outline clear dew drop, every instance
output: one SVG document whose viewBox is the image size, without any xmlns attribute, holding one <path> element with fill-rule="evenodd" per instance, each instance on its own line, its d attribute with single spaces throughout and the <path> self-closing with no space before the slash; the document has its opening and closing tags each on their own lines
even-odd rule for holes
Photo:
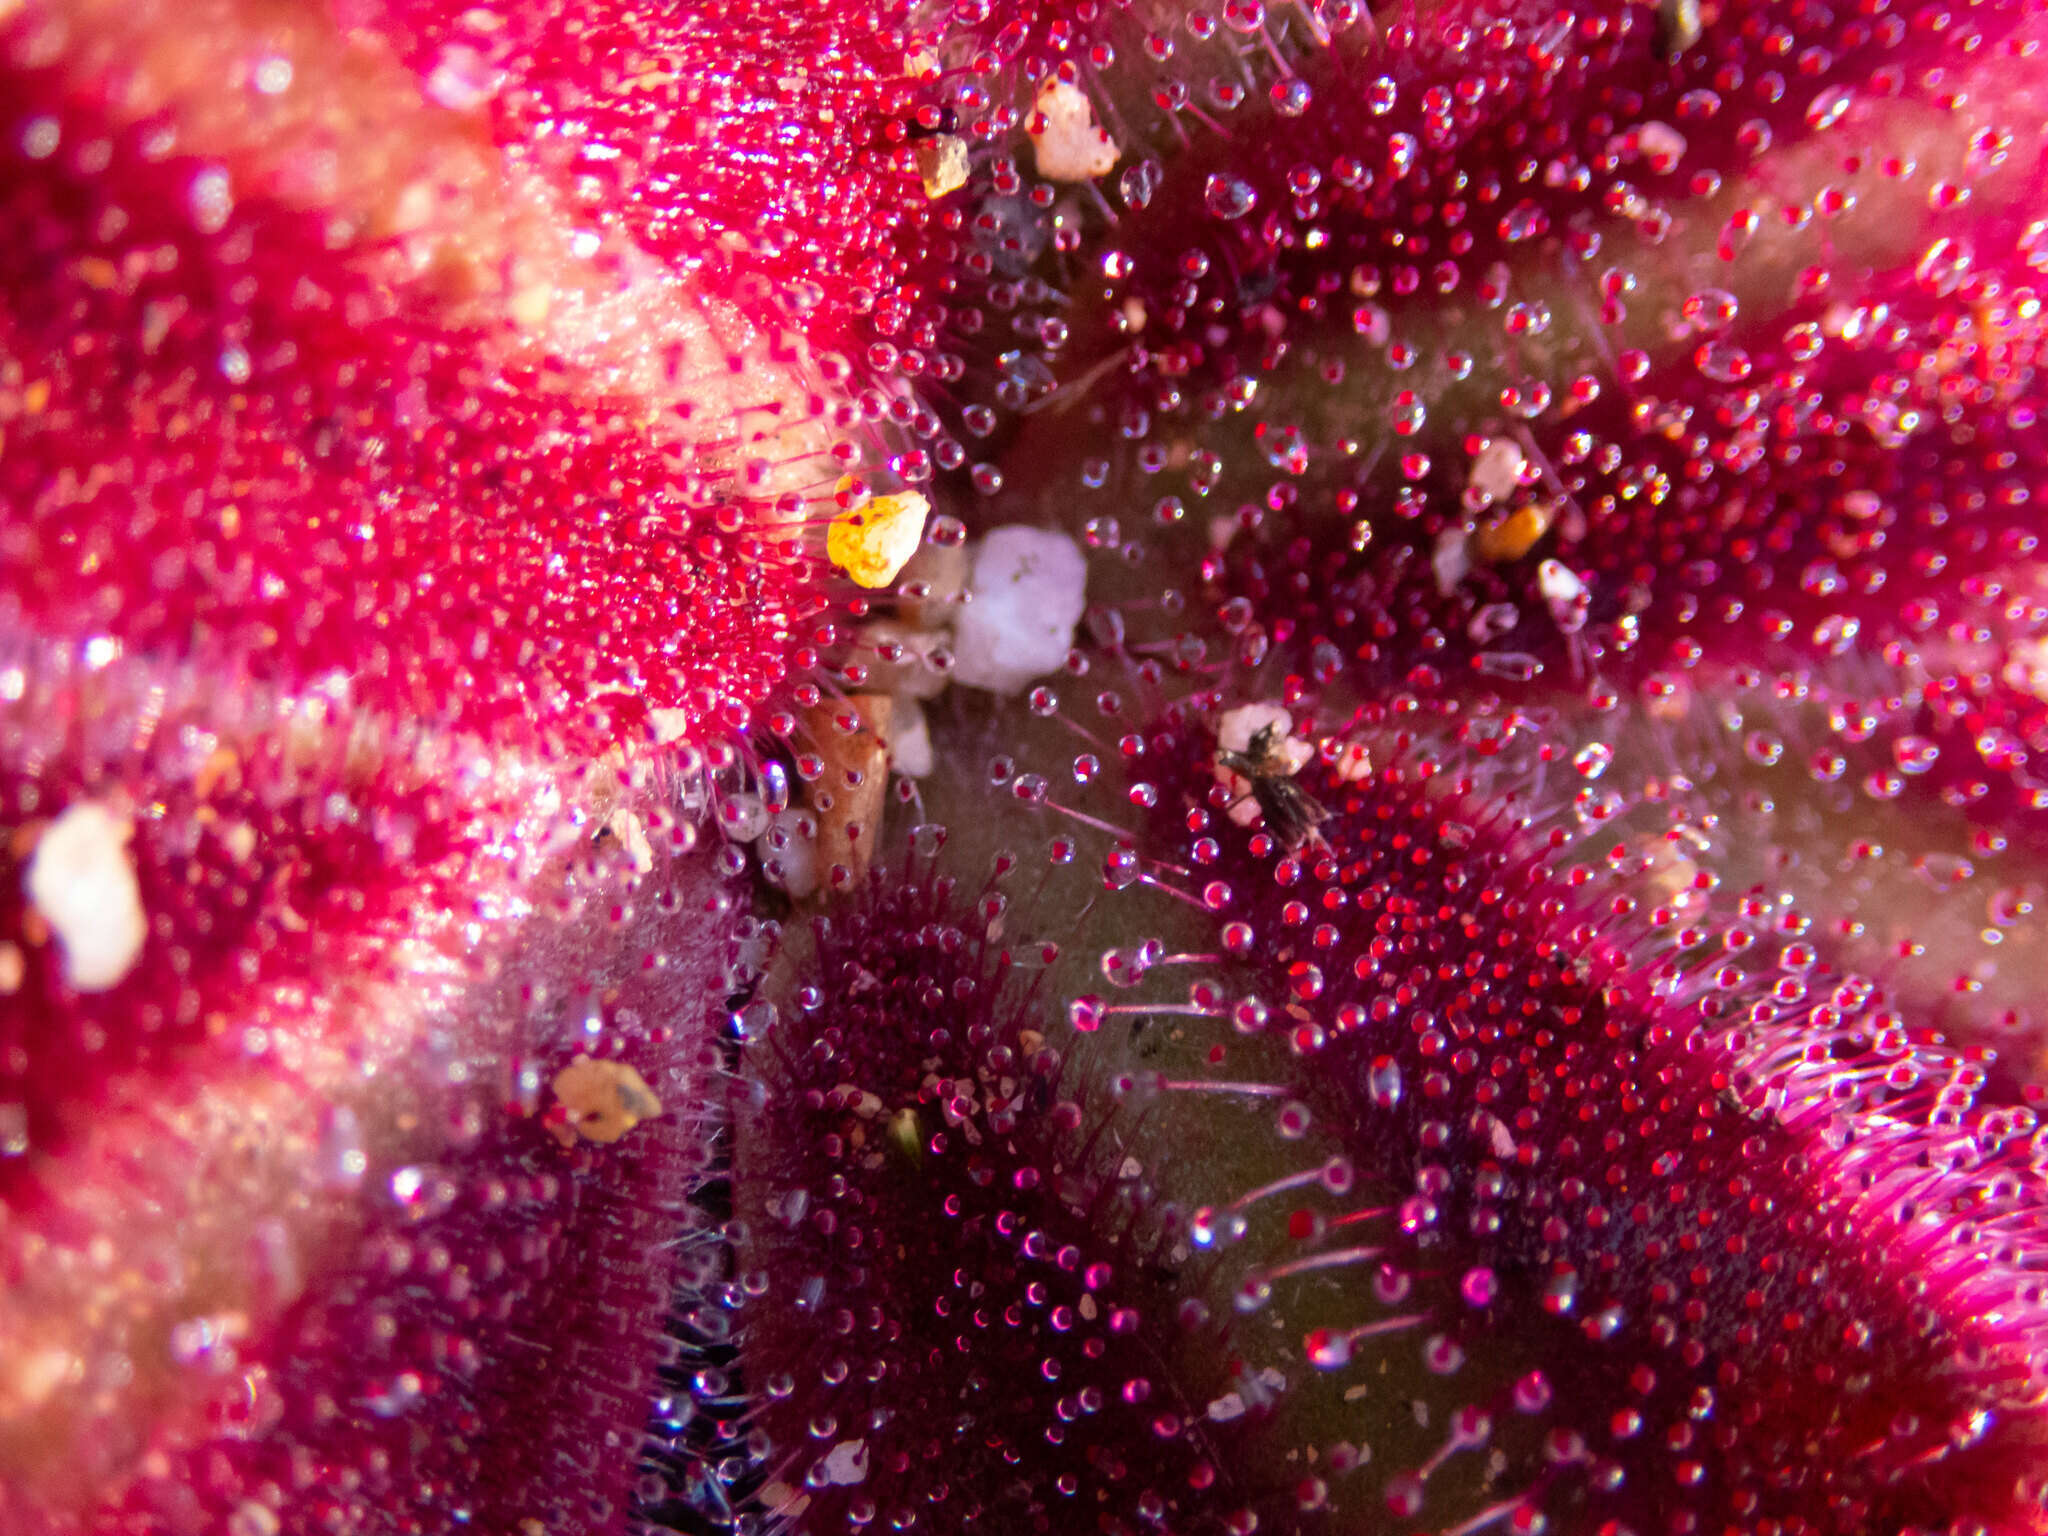
<svg viewBox="0 0 2048 1536">
<path fill-rule="evenodd" d="M 1304 1354 L 1311 1364 L 1320 1370 L 1328 1371 L 1340 1369 L 1349 1364 L 1352 1354 L 1351 1338 L 1345 1333 L 1325 1328 L 1318 1328 L 1309 1333 L 1304 1340 Z"/>
<path fill-rule="evenodd" d="M 1302 116 L 1312 103 L 1313 93 L 1307 82 L 1295 76 L 1289 76 L 1276 82 L 1271 90 L 1270 97 L 1275 110 L 1282 116 L 1293 118 Z"/>
<path fill-rule="evenodd" d="M 1933 768 L 1940 755 L 1940 747 L 1929 738 L 1915 734 L 1899 737 L 1893 744 L 1892 753 L 1898 769 L 1903 773 L 1916 776 L 1927 772 Z"/>
<path fill-rule="evenodd" d="M 1739 305 L 1735 295 L 1724 289 L 1705 288 L 1688 295 L 1681 304 L 1681 317 L 1696 332 L 1715 332 L 1727 328 L 1738 317 Z"/>
<path fill-rule="evenodd" d="M 1808 127 L 1815 131 L 1824 131 L 1839 122 L 1852 105 L 1853 95 L 1847 87 L 1837 85 L 1829 87 L 1817 93 L 1805 112 L 1805 120 Z"/>
<path fill-rule="evenodd" d="M 1547 212 L 1539 203 L 1525 199 L 1516 204 L 1499 222 L 1499 236 L 1508 243 L 1519 243 L 1540 237 L 1549 230 L 1550 220 Z"/>
<path fill-rule="evenodd" d="M 1929 245 L 1916 264 L 1915 279 L 1924 290 L 1937 296 L 1944 297 L 1954 292 L 1969 275 L 1972 262 L 1971 254 L 1965 245 L 1955 239 L 1944 237 Z"/>
<path fill-rule="evenodd" d="M 1257 194 L 1250 184 L 1240 177 L 1224 173 L 1214 173 L 1208 177 L 1204 191 L 1204 206 L 1211 216 L 1224 220 L 1236 220 L 1249 214 L 1257 204 Z"/>
<path fill-rule="evenodd" d="M 1158 189 L 1163 179 L 1163 168 L 1156 160 L 1146 159 L 1126 168 L 1119 178 L 1118 190 L 1127 207 L 1134 210 L 1146 207 Z"/>
<path fill-rule="evenodd" d="M 1389 424 L 1399 436 L 1412 436 L 1418 433 L 1426 422 L 1427 412 L 1425 404 L 1413 391 L 1405 390 L 1399 392 L 1388 412 Z"/>
<path fill-rule="evenodd" d="M 1368 1090 L 1374 1106 L 1383 1110 L 1393 1109 L 1399 1102 L 1402 1092 L 1402 1076 L 1399 1063 L 1390 1056 L 1383 1055 L 1375 1060 L 1368 1076 Z"/>
<path fill-rule="evenodd" d="M 1922 854 L 1913 861 L 1914 872 L 1926 885 L 1938 891 L 1952 890 L 1974 877 L 1975 869 L 1971 862 L 1961 856 L 1941 854 Z"/>
<path fill-rule="evenodd" d="M 1700 346 L 1695 353 L 1695 363 L 1702 375 L 1711 380 L 1722 383 L 1736 383 L 1748 378 L 1753 370 L 1753 365 L 1748 353 L 1743 349 L 1725 341 L 1711 341 Z"/>
</svg>

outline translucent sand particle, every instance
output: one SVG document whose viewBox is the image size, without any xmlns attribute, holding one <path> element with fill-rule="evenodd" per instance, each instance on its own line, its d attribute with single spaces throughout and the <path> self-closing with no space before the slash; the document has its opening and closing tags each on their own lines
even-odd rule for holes
<svg viewBox="0 0 2048 1536">
<path fill-rule="evenodd" d="M 84 801 L 67 808 L 38 838 L 25 878 L 28 898 L 63 948 L 66 980 L 80 991 L 103 991 L 118 985 L 132 970 L 147 938 L 148 923 L 128 846 L 133 834 L 132 822 L 97 802 Z"/>
<path fill-rule="evenodd" d="M 893 772 L 914 778 L 928 777 L 936 768 L 936 759 L 924 710 L 914 697 L 896 696 L 887 746 Z"/>
<path fill-rule="evenodd" d="M 1079 87 L 1051 78 L 1041 86 L 1028 127 L 1040 176 L 1054 182 L 1078 182 L 1092 180 L 1108 173 L 1116 165 L 1121 151 L 1096 121 L 1092 104 Z"/>
<path fill-rule="evenodd" d="M 967 184 L 969 173 L 969 158 L 966 141 L 954 135 L 939 135 L 917 144 L 915 153 L 924 190 L 928 199 L 937 200 Z"/>
<path fill-rule="evenodd" d="M 817 849 L 818 824 L 816 815 L 807 809 L 791 808 L 775 815 L 768 830 L 755 844 L 766 878 L 786 891 L 793 899 L 804 900 L 816 891 L 821 879 Z"/>
<path fill-rule="evenodd" d="M 1468 489 L 1479 506 L 1484 506 L 1505 501 L 1518 486 L 1526 464 L 1526 454 L 1512 439 L 1495 438 L 1487 440 L 1474 456 L 1468 475 Z"/>
<path fill-rule="evenodd" d="M 992 530 L 975 553 L 968 600 L 955 615 L 955 683 L 1009 694 L 1064 663 L 1085 605 L 1086 559 L 1073 539 L 1049 530 L 1013 525 Z"/>
</svg>

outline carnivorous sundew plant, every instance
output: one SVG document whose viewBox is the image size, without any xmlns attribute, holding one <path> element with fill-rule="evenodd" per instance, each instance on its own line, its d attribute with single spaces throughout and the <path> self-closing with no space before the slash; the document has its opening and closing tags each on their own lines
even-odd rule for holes
<svg viewBox="0 0 2048 1536">
<path fill-rule="evenodd" d="M 2048 5 L 2018 0 L 0 0 L 0 1536 L 2044 1536 L 2048 1477 Z"/>
</svg>

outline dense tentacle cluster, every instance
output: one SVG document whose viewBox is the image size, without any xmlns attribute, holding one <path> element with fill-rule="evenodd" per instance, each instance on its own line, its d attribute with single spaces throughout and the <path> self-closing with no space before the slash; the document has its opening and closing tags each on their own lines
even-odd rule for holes
<svg viewBox="0 0 2048 1536">
<path fill-rule="evenodd" d="M 816 933 L 816 956 L 785 1017 L 751 1023 L 732 1174 L 739 1202 L 744 1381 L 756 1398 L 762 1507 L 788 1530 L 848 1532 L 882 1519 L 899 1528 L 1032 1530 L 1085 1511 L 1106 1530 L 1251 1528 L 1275 1475 L 1258 1454 L 1261 1417 L 1213 1424 L 1204 1407 L 1231 1387 L 1228 1353 L 1205 1308 L 1176 1291 L 1169 1262 L 1178 1220 L 1120 1148 L 1119 1118 L 1103 1093 L 1075 1095 L 1063 1049 L 1048 1042 L 1019 969 L 1051 963 L 1052 948 L 999 941 L 1007 900 L 993 885 L 969 906 L 930 875 L 883 882 Z"/>
<path fill-rule="evenodd" d="M 906 6 L 836 4 L 795 8 L 768 4 L 708 11 L 674 8 L 655 18 L 612 3 L 477 8 L 400 2 L 377 7 L 379 25 L 442 104 L 487 116 L 499 141 L 561 182 L 565 193 L 597 219 L 618 225 L 642 249 L 685 272 L 707 277 L 770 330 L 799 325 L 815 345 L 846 345 L 919 247 L 926 201 L 906 139 L 928 63 Z"/>
<path fill-rule="evenodd" d="M 362 703 L 509 738 L 599 745 L 638 738 L 650 710 L 673 716 L 661 731 L 710 738 L 805 670 L 817 620 L 839 587 L 821 540 L 842 465 L 823 451 L 861 412 L 835 395 L 846 368 L 820 363 L 788 317 L 749 303 L 734 272 L 667 261 L 628 220 L 564 229 L 560 221 L 632 204 L 631 190 L 557 178 L 544 118 L 503 147 L 478 142 L 468 109 L 369 47 L 341 42 L 312 15 L 280 33 L 229 13 L 213 35 L 150 37 L 135 90 L 96 94 L 90 68 L 117 28 L 32 7 L 6 20 L 11 96 L 6 158 L 6 495 L 17 514 L 6 547 L 9 623 L 244 672 L 286 688 L 342 678 Z M 240 81 L 224 103 L 199 81 L 220 68 Z M 732 191 L 760 181 L 729 165 L 707 185 Z M 633 104 L 638 86 L 613 82 L 607 100 Z"/>
<path fill-rule="evenodd" d="M 283 1513 L 297 1528 L 439 1531 L 473 1524 L 511 1531 L 611 1524 L 623 1513 L 663 1350 L 661 1324 L 671 1300 L 672 1265 L 649 1257 L 671 1252 L 692 1218 L 683 1195 L 703 1177 L 699 1131 L 687 1122 L 641 1132 L 633 1145 L 564 1154 L 534 1118 L 498 1125 L 507 1112 L 486 1093 L 449 1107 L 453 1131 L 433 1155 L 330 1173 L 329 1203 L 360 1205 L 368 1219 L 323 1235 L 330 1247 L 305 1251 L 259 1227 L 240 1263 L 279 1292 L 261 1311 L 194 1314 L 173 1328 L 168 1347 L 180 1369 L 212 1389 L 157 1421 L 185 1443 L 135 1477 L 133 1444 L 81 1435 L 94 1461 L 39 1467 L 19 1485 L 63 1510 L 94 1482 L 107 1504 L 96 1529 L 263 1526 L 286 1489 Z M 153 1153 L 200 1151 L 153 1123 L 139 1133 Z M 697 1092 L 692 1072 L 657 1073 L 666 1094 Z M 202 1158 L 216 1197 L 236 1190 L 231 1177 Z M 324 1268 L 311 1280 L 301 1267 L 312 1259 Z"/>
<path fill-rule="evenodd" d="M 186 1067 L 195 1049 L 235 1061 L 246 1053 L 242 1032 L 284 1027 L 310 1036 L 306 1046 L 384 1060 L 393 1043 L 359 1036 L 352 1009 L 397 980 L 390 951 L 408 947 L 453 975 L 459 970 L 458 914 L 486 914 L 523 878 L 513 779 L 478 777 L 465 795 L 445 780 L 444 744 L 414 732 L 388 736 L 326 700 L 264 702 L 252 682 L 233 717 L 211 707 L 191 674 L 166 689 L 164 675 L 123 664 L 92 670 L 43 653 L 8 669 L 25 694 L 0 720 L 0 812 L 13 833 L 0 861 L 0 929 L 7 933 L 7 1015 L 0 1027 L 0 1096 L 19 1111 L 11 1133 L 27 1146 L 59 1150 L 110 1080 L 130 1071 Z M 82 912 L 61 898 L 68 869 L 92 905 Z"/>
<path fill-rule="evenodd" d="M 2034 510 L 2042 455 L 2032 409 L 2003 397 L 2033 376 L 2037 301 L 2025 280 L 1994 268 L 1930 292 L 1925 275 L 1898 271 L 1870 281 L 1856 310 L 1822 299 L 1773 317 L 1770 336 L 1741 347 L 1724 336 L 1563 418 L 1468 440 L 1439 464 L 1423 453 L 1384 473 L 1404 496 L 1451 510 L 1391 531 L 1397 548 L 1307 496 L 1245 515 L 1205 571 L 1226 614 L 1316 665 L 1318 655 L 1393 687 L 1464 676 L 1537 703 L 1608 685 L 1673 718 L 1760 680 L 1791 679 L 1810 707 L 1835 706 L 1844 723 L 1811 746 L 1815 777 L 1859 783 L 1873 800 L 1927 792 L 2029 841 L 2041 835 L 2034 776 L 2025 769 L 2040 707 L 2006 659 L 2037 641 L 2041 614 L 2029 575 L 2040 539 Z M 1867 704 L 1873 646 L 1897 681 Z M 1720 383 L 1710 376 L 1725 346 L 1740 377 Z M 1966 425 L 1955 402 L 1975 401 Z"/>
<path fill-rule="evenodd" d="M 458 1520 L 584 1520 L 623 1510 L 669 1303 L 672 1242 L 704 1165 L 705 1008 L 749 963 L 721 946 L 731 897 L 674 859 L 695 837 L 649 787 L 593 786 L 317 697 L 278 695 L 247 677 L 225 711 L 203 675 L 33 648 L 0 665 L 0 795 L 9 829 L 0 912 L 0 1197 L 2 1201 L 0 1485 L 8 1531 L 262 1529 L 282 1510 L 307 1528 L 443 1530 Z M 604 834 L 558 806 L 565 793 L 600 809 Z M 633 1093 L 624 1121 L 588 1085 Z M 636 863 L 671 875 L 660 889 L 633 885 Z"/>
<path fill-rule="evenodd" d="M 1326 1370 L 1355 1369 L 1385 1351 L 1419 1355 L 1451 1417 L 1498 1425 L 1507 1489 L 1569 1528 L 1700 1528 L 1799 1518 L 1847 1530 L 1936 1524 L 1965 1512 L 1996 1530 L 2040 1520 L 2039 1152 L 2031 1113 L 1972 1107 L 1982 1068 L 1913 1032 L 1869 982 L 1833 971 L 1796 907 L 1746 899 L 1720 918 L 1697 892 L 1646 912 L 1668 861 L 1620 843 L 1595 881 L 1571 878 L 1572 845 L 1526 824 L 1489 772 L 1458 775 L 1427 750 L 1367 773 L 1342 746 L 1299 779 L 1328 812 L 1312 842 L 1284 848 L 1271 827 L 1233 827 L 1199 725 L 1150 736 L 1143 764 L 1186 833 L 1176 856 L 1201 867 L 1230 963 L 1213 969 L 1214 1013 L 1242 1032 L 1283 1031 L 1299 1067 L 1277 1084 L 1331 1124 L 1375 1216 L 1245 1268 L 1241 1305 L 1286 1302 L 1278 1280 L 1366 1243 L 1386 1305 L 1306 1339 L 1309 1361 Z M 1421 1507 L 1428 1469 L 1386 1468 L 1396 1509 Z"/>
<path fill-rule="evenodd" d="M 1092 89 L 1133 128 L 1117 208 L 1052 214 L 1047 236 L 1068 235 L 1051 304 L 1013 318 L 1023 343 L 980 377 L 996 403 L 981 490 L 1000 516 L 1058 519 L 1134 569 L 1103 575 L 1119 632 L 1180 662 L 1274 654 L 1322 689 L 1441 710 L 1498 697 L 1566 730 L 1708 753 L 1692 772 L 1723 818 L 1754 823 L 1768 848 L 1822 880 L 1834 847 L 1944 894 L 2040 836 L 2036 425 L 2038 98 L 2025 76 L 2040 24 L 2020 8 L 1848 15 L 1820 7 L 1416 16 L 1384 30 L 1316 11 L 1342 38 L 1325 52 L 1308 16 L 1239 6 L 1158 33 L 1146 69 L 1171 81 L 1147 107 L 1108 75 Z M 1980 1040 L 2036 1027 L 1978 964 L 1889 934 L 1854 963 L 1908 971 L 1916 1003 Z M 1240 73 L 1203 103 L 1201 71 L 1219 46 Z M 1982 890 L 1993 916 L 2027 903 L 2025 878 Z M 1208 193 L 1227 172 L 1244 191 L 1212 207 Z M 1169 606 L 1193 598 L 1212 606 L 1193 624 Z"/>
<path fill-rule="evenodd" d="M 2031 1528 L 2044 1518 L 2039 1137 L 2034 1113 L 1985 1097 L 1985 1066 L 1912 1026 L 1871 981 L 1837 970 L 1808 918 L 1786 900 L 1724 899 L 1665 836 L 1607 849 L 1563 828 L 1527 759 L 1384 730 L 1324 737 L 1290 784 L 1317 809 L 1312 834 L 1289 838 L 1279 809 L 1219 773 L 1217 724 L 1198 695 L 1127 738 L 1107 802 L 1148 807 L 1106 852 L 1115 932 L 1160 921 L 1191 953 L 1149 937 L 1101 954 L 1105 998 L 1049 947 L 991 936 L 1019 916 L 993 881 L 970 910 L 944 880 L 888 875 L 825 924 L 743 1024 L 732 1351 L 700 1394 L 749 1400 L 724 1477 L 781 1527 L 828 1532 L 933 1520 L 1029 1531 L 1091 1506 L 1118 1525 L 1132 1497 L 1166 1530 L 1262 1527 L 1367 1529 L 1383 1510 L 1438 1530 L 1716 1529 L 1772 1520 L 1816 1529 Z M 1139 1423 L 1125 1413 L 1117 1316 L 1151 1360 Z M 1267 1485 L 1181 1480 L 1191 1409 L 1207 1456 Z M 1189 1065 L 1156 1065 L 1134 1028 L 1172 1029 Z M 1226 1124 L 1251 1150 L 1175 1156 Z M 1013 785 L 1024 808 L 1062 800 L 1028 772 Z M 1163 1391 L 1176 1406 L 1167 1430 L 1145 1423 Z M 1109 1084 L 1108 1103 L 1072 1096 L 1071 1082 Z M 1073 867 L 1075 839 L 1054 838 L 1055 870 Z"/>
</svg>

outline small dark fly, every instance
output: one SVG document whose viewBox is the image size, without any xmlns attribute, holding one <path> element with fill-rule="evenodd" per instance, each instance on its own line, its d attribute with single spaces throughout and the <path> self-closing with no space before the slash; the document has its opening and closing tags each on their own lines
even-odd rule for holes
<svg viewBox="0 0 2048 1536">
<path fill-rule="evenodd" d="M 1219 748 L 1214 758 L 1218 766 L 1241 776 L 1249 786 L 1249 793 L 1261 812 L 1266 829 L 1290 851 L 1319 836 L 1318 828 L 1331 814 L 1295 781 L 1296 765 L 1283 749 L 1284 735 L 1278 721 L 1265 725 L 1253 734 L 1244 753 Z"/>
<path fill-rule="evenodd" d="M 1238 280 L 1238 301 L 1246 310 L 1266 301 L 1280 289 L 1284 275 L 1280 267 L 1276 264 L 1261 270 L 1243 275 Z"/>
</svg>

